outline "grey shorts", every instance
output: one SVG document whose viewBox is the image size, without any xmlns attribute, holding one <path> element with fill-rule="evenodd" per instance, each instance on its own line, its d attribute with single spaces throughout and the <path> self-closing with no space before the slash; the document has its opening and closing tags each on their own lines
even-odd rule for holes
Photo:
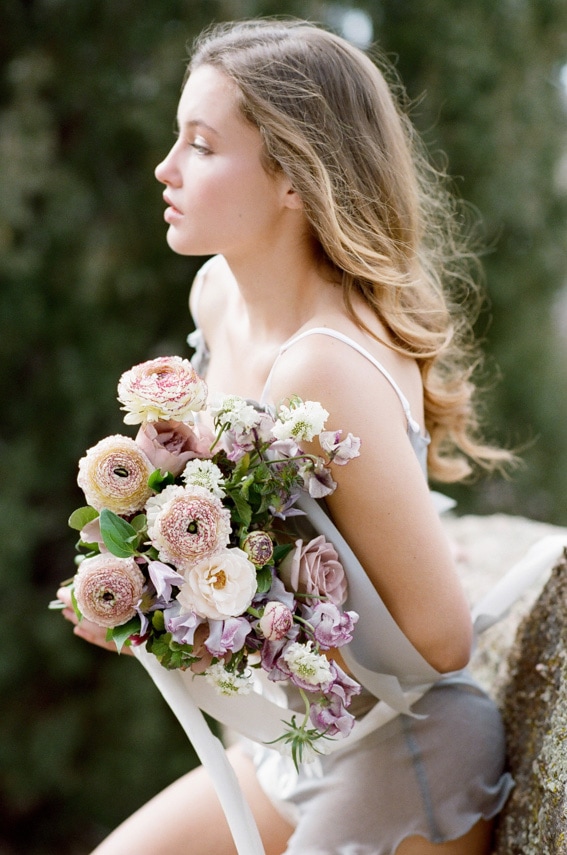
<svg viewBox="0 0 567 855">
<path fill-rule="evenodd" d="M 392 855 L 405 836 L 420 835 L 437 844 L 463 836 L 480 818 L 491 819 L 501 810 L 513 786 L 512 778 L 504 772 L 505 754 L 504 732 L 499 712 L 491 699 L 479 689 L 466 684 L 441 684 L 430 690 L 412 709 L 427 717 L 419 719 L 401 715 L 344 751 L 321 757 L 314 766 L 305 765 L 297 776 L 287 760 L 272 749 L 249 744 L 261 784 L 282 814 L 296 826 L 284 855 Z M 357 699 L 357 703 L 371 705 L 373 698 L 368 696 Z"/>
</svg>

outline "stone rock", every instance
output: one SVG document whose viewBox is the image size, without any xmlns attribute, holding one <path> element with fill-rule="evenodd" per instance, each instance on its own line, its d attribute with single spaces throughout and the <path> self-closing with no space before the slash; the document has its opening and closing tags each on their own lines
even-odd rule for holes
<svg viewBox="0 0 567 855">
<path fill-rule="evenodd" d="M 564 532 L 567 538 L 567 529 L 517 516 L 496 514 L 488 516 L 467 515 L 459 517 L 448 515 L 442 517 L 444 526 L 452 544 L 457 568 L 469 600 L 472 606 L 518 561 L 523 557 L 532 545 L 545 536 Z M 519 624 L 528 613 L 540 594 L 548 578 L 544 575 L 527 589 L 501 621 L 481 635 L 471 660 L 470 668 L 474 676 L 487 692 L 498 701 L 500 694 L 508 679 L 508 656 L 513 644 Z"/>
<path fill-rule="evenodd" d="M 471 672 L 501 707 L 507 734 L 508 765 L 517 784 L 496 824 L 493 855 L 567 855 L 567 561 L 563 561 L 550 573 L 545 574 L 526 591 L 502 621 L 482 635 L 471 662 Z M 446 527 L 454 549 L 457 566 L 472 605 L 541 537 L 567 530 L 518 517 L 495 515 L 488 517 L 445 518 Z"/>
<path fill-rule="evenodd" d="M 494 855 L 565 855 L 567 849 L 567 560 L 563 560 L 555 569 L 536 603 L 522 622 L 509 658 L 509 677 L 500 700 L 507 733 L 508 762 L 517 785 L 498 821 L 496 832 Z"/>
</svg>

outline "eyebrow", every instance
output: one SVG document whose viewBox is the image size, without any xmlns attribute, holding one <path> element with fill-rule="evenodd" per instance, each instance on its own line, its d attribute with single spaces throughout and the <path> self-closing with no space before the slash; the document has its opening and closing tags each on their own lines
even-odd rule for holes
<svg viewBox="0 0 567 855">
<path fill-rule="evenodd" d="M 192 129 L 197 127 L 201 127 L 206 129 L 210 132 L 217 136 L 220 136 L 219 132 L 214 128 L 204 121 L 200 119 L 193 119 L 183 123 L 183 129 Z M 179 121 L 178 126 L 179 128 Z"/>
</svg>

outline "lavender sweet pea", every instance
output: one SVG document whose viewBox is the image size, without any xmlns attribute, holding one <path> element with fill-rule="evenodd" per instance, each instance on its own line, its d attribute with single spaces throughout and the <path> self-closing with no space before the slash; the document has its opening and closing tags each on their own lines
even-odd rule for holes
<svg viewBox="0 0 567 855">
<path fill-rule="evenodd" d="M 352 611 L 342 612 L 331 602 L 321 602 L 315 606 L 308 622 L 313 626 L 315 640 L 323 650 L 327 650 L 339 647 L 348 643 L 352 640 L 352 634 L 354 630 L 354 626 L 358 619 L 358 614 Z"/>
</svg>

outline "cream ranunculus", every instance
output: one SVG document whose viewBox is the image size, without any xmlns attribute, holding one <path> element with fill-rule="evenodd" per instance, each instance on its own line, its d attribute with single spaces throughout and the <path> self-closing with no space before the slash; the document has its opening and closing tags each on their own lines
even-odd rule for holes
<svg viewBox="0 0 567 855">
<path fill-rule="evenodd" d="M 141 600 L 145 579 L 134 558 L 118 558 L 107 552 L 90 558 L 84 558 L 74 579 L 74 591 L 78 607 L 85 618 L 103 627 L 115 627 L 123 624 L 136 615 L 136 607 Z"/>
<path fill-rule="evenodd" d="M 183 608 L 202 616 L 214 620 L 221 620 L 242 615 L 250 605 L 257 589 L 256 569 L 243 551 L 238 548 L 228 548 L 220 551 L 192 565 L 185 575 L 185 582 L 177 597 Z"/>
<path fill-rule="evenodd" d="M 148 485 L 148 478 L 155 469 L 145 454 L 131 438 L 119 435 L 114 435 L 105 438 L 87 451 L 85 456 L 79 462 L 78 483 L 85 495 L 88 504 L 98 510 L 106 508 L 118 514 L 130 514 L 142 509 L 152 492 Z"/>
<path fill-rule="evenodd" d="M 213 493 L 199 486 L 184 487 L 171 485 L 167 487 L 158 495 L 150 498 L 147 503 L 148 535 L 152 543 L 158 550 L 160 560 L 174 564 L 180 572 L 189 569 L 193 563 L 223 548 L 228 544 L 231 529 L 230 513 Z"/>
<path fill-rule="evenodd" d="M 121 376 L 118 386 L 118 398 L 127 413 L 123 420 L 128 424 L 137 424 L 145 421 L 172 420 L 183 422 L 192 422 L 194 413 L 202 410 L 206 403 L 207 387 L 204 381 L 197 374 L 189 361 L 176 356 L 153 359 L 135 366 Z"/>
</svg>

